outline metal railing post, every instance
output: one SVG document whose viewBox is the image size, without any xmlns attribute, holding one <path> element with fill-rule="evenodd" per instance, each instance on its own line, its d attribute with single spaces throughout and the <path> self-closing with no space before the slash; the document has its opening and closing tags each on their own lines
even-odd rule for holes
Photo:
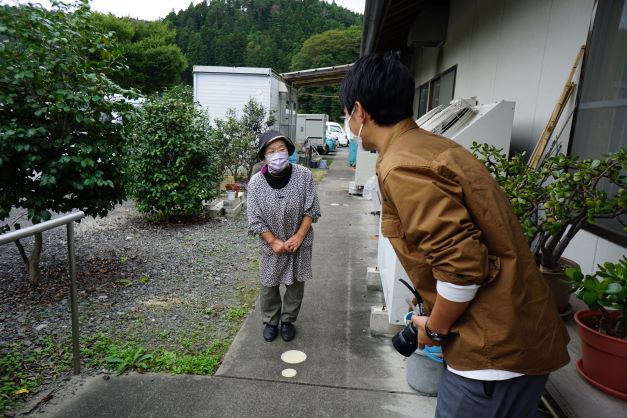
<svg viewBox="0 0 627 418">
<path fill-rule="evenodd" d="M 72 221 L 67 224 L 67 238 L 69 262 L 70 288 L 71 310 L 72 333 L 73 351 L 73 372 L 75 375 L 80 374 L 80 351 L 79 328 L 78 299 L 76 281 L 75 250 L 74 239 L 74 225 Z"/>
<path fill-rule="evenodd" d="M 11 243 L 23 238 L 58 227 L 63 225 L 67 225 L 67 236 L 69 263 L 70 289 L 72 328 L 73 358 L 73 370 L 74 374 L 80 374 L 80 358 L 78 300 L 76 280 L 75 248 L 74 243 L 74 227 L 73 223 L 85 217 L 85 213 L 81 211 L 69 214 L 47 221 L 13 231 L 0 234 L 0 245 Z"/>
</svg>

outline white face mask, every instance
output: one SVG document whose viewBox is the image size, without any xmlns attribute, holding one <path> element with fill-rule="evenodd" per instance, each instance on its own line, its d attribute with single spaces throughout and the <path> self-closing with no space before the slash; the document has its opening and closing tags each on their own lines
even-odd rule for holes
<svg viewBox="0 0 627 418">
<path fill-rule="evenodd" d="M 289 161 L 289 156 L 287 152 L 276 152 L 271 154 L 270 154 L 265 157 L 268 168 L 271 174 L 276 174 L 280 173 L 288 167 Z"/>
<path fill-rule="evenodd" d="M 344 128 L 346 132 L 349 139 L 357 142 L 357 144 L 360 144 L 362 140 L 361 137 L 361 132 L 363 128 L 363 123 L 361 124 L 357 135 L 355 136 L 351 131 L 349 122 L 352 117 L 356 107 L 354 106 L 348 118 L 345 119 L 345 126 Z"/>
</svg>

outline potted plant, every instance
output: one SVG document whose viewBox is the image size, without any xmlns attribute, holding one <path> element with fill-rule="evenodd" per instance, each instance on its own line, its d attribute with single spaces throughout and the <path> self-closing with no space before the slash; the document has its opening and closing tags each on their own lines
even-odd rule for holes
<svg viewBox="0 0 627 418">
<path fill-rule="evenodd" d="M 240 186 L 238 183 L 229 183 L 225 185 L 225 187 L 227 194 L 227 200 L 233 200 L 239 196 Z"/>
<path fill-rule="evenodd" d="M 592 275 L 584 275 L 579 268 L 567 268 L 565 272 L 570 281 L 571 288 L 575 295 L 587 305 L 589 310 L 578 311 L 575 315 L 575 320 L 578 326 L 578 332 L 582 342 L 582 357 L 577 364 L 577 371 L 592 385 L 613 396 L 627 400 L 627 257 L 623 257 L 618 263 L 605 263 L 599 266 L 598 271 Z"/>
<path fill-rule="evenodd" d="M 563 313 L 569 309 L 569 288 L 565 281 L 564 268 L 577 266 L 574 262 L 561 257 L 568 245 L 585 224 L 603 218 L 615 218 L 622 222 L 621 218 L 627 212 L 627 195 L 625 177 L 622 173 L 627 167 L 627 151 L 623 149 L 598 160 L 583 160 L 562 154 L 548 156 L 537 169 L 530 168 L 526 163 L 524 154 L 515 154 L 510 160 L 492 145 L 474 143 L 471 149 L 477 158 L 484 163 L 509 198 L 520 222 L 533 254 L 550 287 L 559 310 Z M 608 184 L 615 192 L 609 193 L 605 190 Z"/>
</svg>

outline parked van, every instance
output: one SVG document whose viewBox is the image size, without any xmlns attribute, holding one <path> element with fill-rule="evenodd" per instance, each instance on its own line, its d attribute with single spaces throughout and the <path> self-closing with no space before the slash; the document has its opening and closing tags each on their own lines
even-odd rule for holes
<svg viewBox="0 0 627 418">
<path fill-rule="evenodd" d="M 327 122 L 326 125 L 327 135 L 333 137 L 337 141 L 339 146 L 346 147 L 349 145 L 347 136 L 344 132 L 340 124 L 336 122 Z"/>
</svg>

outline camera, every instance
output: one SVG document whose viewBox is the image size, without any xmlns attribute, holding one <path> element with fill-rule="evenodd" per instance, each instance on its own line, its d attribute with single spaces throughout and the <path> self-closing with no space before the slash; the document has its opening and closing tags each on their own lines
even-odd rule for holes
<svg viewBox="0 0 627 418">
<path fill-rule="evenodd" d="M 399 333 L 392 338 L 393 345 L 398 352 L 405 357 L 408 357 L 416 350 L 418 345 L 417 340 L 417 331 L 415 327 L 411 321 Z"/>
<path fill-rule="evenodd" d="M 405 315 L 404 320 L 406 324 L 403 330 L 393 337 L 392 340 L 393 345 L 398 352 L 405 357 L 409 357 L 418 347 L 417 336 L 418 332 L 411 320 L 411 317 L 415 314 L 422 316 L 426 314 L 423 305 L 423 300 L 418 292 L 411 285 L 401 278 L 398 280 L 410 290 L 415 297 L 417 302 L 415 307 L 415 311 L 409 312 Z"/>
</svg>

